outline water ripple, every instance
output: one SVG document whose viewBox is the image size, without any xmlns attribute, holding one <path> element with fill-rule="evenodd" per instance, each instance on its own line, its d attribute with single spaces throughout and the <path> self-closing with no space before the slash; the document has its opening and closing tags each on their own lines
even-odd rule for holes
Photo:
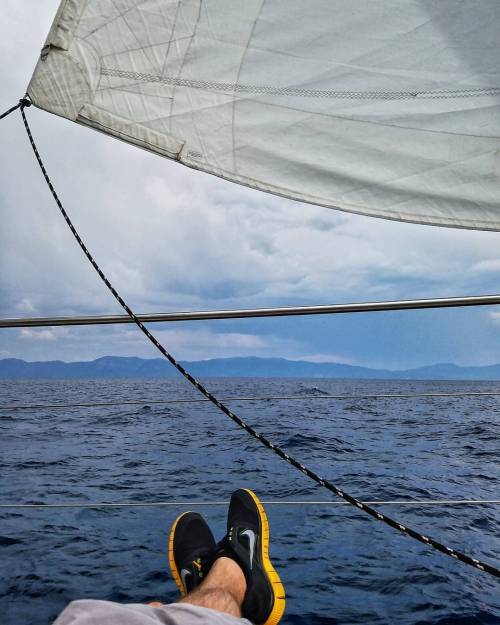
<svg viewBox="0 0 500 625">
<path fill-rule="evenodd" d="M 233 488 L 252 487 L 265 499 L 316 500 L 334 501 L 334 497 L 270 453 L 208 404 L 163 406 L 150 401 L 192 396 L 192 392 L 179 380 L 54 381 L 0 382 L 1 403 L 79 403 L 125 399 L 140 401 L 140 405 L 56 410 L 13 411 L 0 416 L 0 502 L 89 502 L 226 500 Z M 312 468 L 362 499 L 498 499 L 500 403 L 491 397 L 421 398 L 410 399 L 273 401 L 258 403 L 234 403 L 239 415 Z M 267 506 L 272 532 L 272 556 L 286 586 L 288 601 L 284 625 L 378 624 L 427 625 L 498 625 L 500 621 L 500 595 L 497 581 L 405 538 L 349 506 L 316 504 L 309 506 Z M 167 572 L 166 541 L 170 524 L 185 506 L 171 508 L 8 510 L 0 511 L 0 607 L 3 625 L 33 622 L 49 624 L 68 601 L 82 596 L 130 602 L 177 599 L 176 589 Z M 449 545 L 498 564 L 500 560 L 500 506 L 382 508 L 389 514 Z M 209 380 L 210 390 L 222 396 L 377 394 L 489 390 L 489 383 L 451 382 L 234 379 Z M 225 529 L 225 507 L 201 508 L 219 540 Z"/>
</svg>

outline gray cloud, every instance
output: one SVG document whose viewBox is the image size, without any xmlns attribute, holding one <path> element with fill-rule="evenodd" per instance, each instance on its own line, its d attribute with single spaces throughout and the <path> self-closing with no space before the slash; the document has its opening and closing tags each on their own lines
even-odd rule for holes
<svg viewBox="0 0 500 625">
<path fill-rule="evenodd" d="M 424 227 L 365 218 L 293 202 L 237 186 L 187 168 L 32 108 L 27 113 L 47 166 L 76 225 L 107 274 L 137 311 L 145 311 L 281 305 L 463 294 L 498 290 L 500 251 L 497 234 Z M 51 199 L 32 155 L 17 114 L 0 123 L 0 207 L 3 221 L 0 236 L 0 313 L 5 316 L 118 312 L 117 306 L 79 251 Z M 327 320 L 316 321 L 319 333 L 293 336 L 293 326 L 275 323 L 270 332 L 257 327 L 202 325 L 198 328 L 163 330 L 159 332 L 183 358 L 254 354 L 322 358 L 332 354 L 344 361 L 373 362 L 369 346 L 338 349 L 324 345 L 321 335 Z M 21 3 L 3 0 L 0 27 L 2 110 L 13 104 L 23 92 L 59 1 Z M 88 358 L 107 353 L 153 354 L 129 328 L 118 327 L 111 330 L 83 329 L 10 332 L 0 335 L 1 354 L 42 358 Z M 498 327 L 491 317 L 476 315 L 474 323 L 482 325 L 484 335 Z M 431 344 L 423 360 L 440 356 Z M 467 338 L 463 331 L 459 337 L 465 354 Z M 387 324 L 380 332 L 390 332 Z"/>
</svg>

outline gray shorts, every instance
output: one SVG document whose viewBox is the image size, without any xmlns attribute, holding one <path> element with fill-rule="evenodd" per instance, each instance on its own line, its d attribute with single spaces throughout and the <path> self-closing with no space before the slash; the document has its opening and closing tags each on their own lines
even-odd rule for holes
<svg viewBox="0 0 500 625">
<path fill-rule="evenodd" d="M 248 620 L 236 618 L 226 614 L 211 609 L 183 603 L 176 603 L 158 607 L 141 604 L 122 604 L 106 601 L 85 599 L 71 602 L 55 621 L 53 625 L 192 625 L 251 625 Z"/>
</svg>

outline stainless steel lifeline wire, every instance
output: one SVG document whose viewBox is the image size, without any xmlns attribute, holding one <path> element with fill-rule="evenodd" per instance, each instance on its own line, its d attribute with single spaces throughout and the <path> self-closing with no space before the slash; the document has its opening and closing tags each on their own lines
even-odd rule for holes
<svg viewBox="0 0 500 625">
<path fill-rule="evenodd" d="M 500 396 L 500 391 L 471 391 L 469 392 L 450 392 L 416 393 L 404 394 L 404 393 L 345 395 L 302 395 L 252 396 L 231 396 L 218 398 L 222 401 L 245 402 L 251 402 L 289 400 L 299 401 L 308 400 L 344 400 L 348 401 L 367 400 L 394 399 L 435 398 L 474 397 L 493 397 Z M 33 404 L 29 405 L 17 404 L 0 406 L 0 410 L 19 410 L 42 409 L 86 408 L 128 405 L 157 405 L 211 402 L 206 398 L 172 398 L 174 399 L 156 400 L 147 399 L 139 400 L 123 400 L 102 402 L 51 404 Z"/>
<path fill-rule="evenodd" d="M 184 501 L 137 501 L 115 502 L 95 502 L 73 503 L 69 502 L 47 503 L 0 503 L 0 509 L 62 509 L 123 508 L 146 507 L 205 507 L 228 505 L 228 501 L 221 500 L 197 501 Z M 460 500 L 387 500 L 363 501 L 364 504 L 373 505 L 410 506 L 416 507 L 441 506 L 484 505 L 495 505 L 500 504 L 500 499 L 478 500 L 468 499 Z M 315 505 L 324 506 L 349 505 L 348 501 L 322 500 L 262 500 L 263 504 L 271 506 L 308 506 Z"/>
<path fill-rule="evenodd" d="M 416 310 L 479 306 L 491 306 L 500 304 L 500 295 L 461 296 L 456 297 L 385 301 L 345 303 L 343 304 L 245 309 L 164 312 L 141 314 L 136 314 L 137 318 L 144 323 L 203 320 L 212 320 L 314 315 L 399 311 L 400 310 Z M 116 324 L 135 323 L 128 315 L 90 315 L 85 316 L 57 316 L 26 318 L 0 318 L 0 328 L 18 328 Z"/>
<path fill-rule="evenodd" d="M 60 200 L 48 175 L 33 138 L 24 109 L 32 103 L 28 99 L 23 99 L 20 109 L 24 125 L 32 148 L 45 180 L 56 203 L 63 217 L 83 252 L 102 280 L 120 305 L 136 324 L 141 331 L 172 365 L 199 391 L 235 423 L 258 441 L 312 480 L 360 510 L 381 521 L 405 535 L 433 548 L 442 553 L 500 579 L 500 569 L 447 546 L 428 536 L 424 535 L 385 515 L 376 509 L 347 493 L 331 482 L 323 478 L 258 432 L 232 411 L 197 380 L 167 351 L 140 320 L 122 298 L 105 275 L 82 240 Z"/>
</svg>

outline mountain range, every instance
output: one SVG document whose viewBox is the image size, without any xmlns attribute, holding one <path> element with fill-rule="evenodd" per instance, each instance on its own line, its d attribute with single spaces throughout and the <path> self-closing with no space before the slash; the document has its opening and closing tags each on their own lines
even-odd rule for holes
<svg viewBox="0 0 500 625">
<path fill-rule="evenodd" d="M 460 366 L 449 363 L 443 363 L 403 370 L 376 369 L 339 363 L 323 363 L 277 358 L 240 357 L 181 362 L 193 375 L 201 377 L 279 377 L 369 379 L 500 380 L 500 364 L 484 366 Z M 145 359 L 134 357 L 105 356 L 92 361 L 71 362 L 55 361 L 28 362 L 20 359 L 0 359 L 0 379 L 66 379 L 89 378 L 148 378 L 171 377 L 179 375 L 169 363 L 162 359 Z"/>
</svg>

